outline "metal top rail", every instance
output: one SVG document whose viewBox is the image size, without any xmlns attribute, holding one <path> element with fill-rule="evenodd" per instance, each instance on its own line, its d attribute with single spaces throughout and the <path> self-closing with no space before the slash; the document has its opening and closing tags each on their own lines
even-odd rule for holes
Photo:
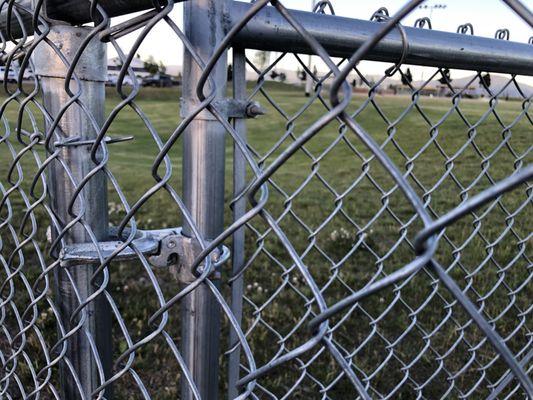
<svg viewBox="0 0 533 400">
<path fill-rule="evenodd" d="M 74 24 L 80 24 L 92 22 L 90 11 L 91 3 L 87 1 L 82 3 L 78 0 L 46 0 L 46 9 L 47 15 L 51 18 L 68 22 Z M 105 10 L 109 17 L 114 17 L 141 11 L 152 8 L 159 3 L 157 0 L 99 0 L 98 4 Z M 179 2 L 184 0 L 178 0 L 174 2 Z"/>
<path fill-rule="evenodd" d="M 409 45 L 406 47 L 400 31 L 396 29 L 384 38 L 367 56 L 368 60 L 388 62 L 397 62 L 402 58 L 406 64 L 529 75 L 533 75 L 533 45 L 468 35 L 416 28 L 404 27 Z M 380 28 L 380 23 L 323 14 L 292 10 L 293 15 L 321 44 L 333 57 L 348 57 Z M 236 37 L 233 44 L 242 48 L 283 52 L 287 50 L 287 43 L 291 43 L 291 49 L 297 52 L 306 54 L 312 52 L 304 40 L 284 18 L 272 7 L 266 7 L 258 13 Z M 46 0 L 46 13 L 49 18 L 65 21 L 74 24 L 82 24 L 91 21 L 89 5 L 80 6 L 77 0 Z M 154 0 L 101 0 L 99 3 L 111 17 L 154 8 Z M 228 29 L 243 17 L 252 5 L 244 2 L 232 1 L 228 7 L 229 23 Z M 33 31 L 31 14 L 21 11 L 27 33 Z M 7 12 L 5 8 L 0 16 L 0 30 L 5 33 Z M 11 37 L 22 36 L 21 26 L 12 26 Z M 24 0 L 19 3 L 19 11 L 30 4 L 32 0 Z"/>
<path fill-rule="evenodd" d="M 47 18 L 54 20 L 66 22 L 73 25 L 78 25 L 93 22 L 90 11 L 91 7 L 91 3 L 87 1 L 71 0 L 44 0 L 42 9 Z M 8 20 L 11 21 L 11 27 L 10 38 L 17 39 L 22 38 L 24 31 L 29 34 L 32 34 L 34 30 L 33 25 L 33 9 L 32 0 L 20 0 L 14 3 L 12 9 L 5 3 L 0 13 L 0 31 L 5 37 L 7 32 L 6 28 Z M 158 0 L 99 0 L 97 4 L 103 8 L 109 17 L 115 17 L 154 8 L 158 4 Z M 17 19 L 18 18 L 8 18 L 8 12 L 14 13 L 14 10 L 18 11 L 24 27 L 23 31 Z M 180 2 L 185 0 L 175 0 L 175 2 Z"/>
<path fill-rule="evenodd" d="M 404 55 L 404 42 L 398 29 L 394 30 L 376 45 L 366 58 L 373 61 L 398 62 L 404 56 L 404 63 L 416 65 L 519 74 L 524 75 L 533 75 L 533 45 L 462 34 L 408 27 L 404 27 L 407 38 L 408 47 Z M 315 37 L 331 56 L 340 57 L 349 57 L 381 28 L 381 23 L 302 11 L 291 10 L 291 13 L 308 32 Z M 308 54 L 313 53 L 308 45 L 294 29 L 273 7 L 265 7 L 237 36 L 235 44 L 247 48 L 284 52 L 289 42 L 293 51 Z M 232 2 L 231 15 L 232 22 L 240 20 L 251 6 L 245 2 Z"/>
</svg>

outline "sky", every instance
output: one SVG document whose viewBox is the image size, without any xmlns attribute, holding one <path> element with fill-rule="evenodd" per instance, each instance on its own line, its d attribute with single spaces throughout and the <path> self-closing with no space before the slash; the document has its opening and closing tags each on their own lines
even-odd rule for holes
<svg viewBox="0 0 533 400">
<path fill-rule="evenodd" d="M 431 18 L 433 29 L 451 32 L 456 32 L 458 26 L 468 22 L 472 24 L 476 35 L 493 38 L 497 29 L 506 28 L 510 30 L 510 40 L 526 43 L 533 34 L 533 29 L 524 22 L 509 8 L 500 0 L 428 0 L 424 4 L 429 6 L 438 4 L 445 5 L 446 9 L 435 9 Z M 182 65 L 183 49 L 179 40 L 166 24 L 160 23 L 153 30 L 140 48 L 139 53 L 143 59 L 151 56 L 167 65 Z M 330 0 L 334 5 L 336 14 L 346 17 L 368 20 L 377 9 L 382 6 L 387 8 L 391 15 L 398 11 L 406 2 L 405 0 Z M 283 0 L 282 3 L 289 8 L 311 11 L 313 0 Z M 418 9 L 404 19 L 403 24 L 411 27 L 416 19 L 430 16 L 430 9 Z M 183 16 L 183 4 L 177 4 L 170 17 L 181 27 Z M 131 34 L 119 41 L 121 47 L 125 50 L 129 49 L 136 38 L 136 34 Z M 420 79 L 424 69 L 414 68 L 413 73 L 415 79 Z M 533 8 L 533 0 L 522 0 L 526 6 Z M 279 68 L 291 69 L 292 64 L 288 61 Z M 114 23 L 121 22 L 131 17 L 123 17 L 115 19 Z M 370 72 L 364 70 L 375 67 L 367 65 L 361 65 L 363 72 Z M 108 55 L 112 58 L 115 54 L 111 48 Z"/>
</svg>

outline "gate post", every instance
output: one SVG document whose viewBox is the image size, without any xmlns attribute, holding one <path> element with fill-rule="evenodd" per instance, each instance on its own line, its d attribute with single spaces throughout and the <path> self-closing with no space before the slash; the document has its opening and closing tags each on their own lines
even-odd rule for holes
<svg viewBox="0 0 533 400">
<path fill-rule="evenodd" d="M 71 214 L 69 208 L 75 192 L 84 178 L 97 167 L 91 157 L 91 143 L 97 137 L 98 129 L 91 121 L 90 114 L 98 127 L 104 123 L 105 83 L 107 71 L 107 56 L 105 44 L 95 38 L 89 44 L 76 65 L 75 71 L 81 89 L 73 78 L 70 83 L 71 91 L 80 94 L 79 101 L 85 105 L 86 111 L 78 104 L 71 104 L 60 118 L 60 122 L 52 134 L 51 146 L 59 152 L 48 168 L 48 184 L 51 207 L 60 226 L 52 231 L 52 239 L 56 239 L 59 233 L 75 220 L 75 216 L 82 215 L 81 220 L 68 228 L 63 240 L 64 246 L 95 242 L 87 232 L 92 231 L 96 241 L 106 241 L 108 233 L 107 183 L 105 173 L 100 171 L 88 181 L 75 201 Z M 94 265 L 79 265 L 67 267 L 59 264 L 55 269 L 55 296 L 61 316 L 61 321 L 66 335 L 74 329 L 73 334 L 66 339 L 66 352 L 60 364 L 62 398 L 69 399 L 92 398 L 92 394 L 101 384 L 102 375 L 109 376 L 111 361 L 111 315 L 103 294 L 87 304 L 73 318 L 73 312 L 97 290 L 93 280 Z M 35 72 L 41 84 L 44 108 L 54 121 L 72 99 L 65 89 L 68 67 L 49 44 L 42 42 L 34 53 Z M 47 39 L 55 45 L 67 62 L 72 62 L 78 50 L 92 30 L 88 28 L 58 25 L 52 27 Z M 91 339 L 96 344 L 99 356 L 97 360 L 91 345 Z M 76 330 L 82 314 L 86 316 L 85 323 Z M 104 395 L 109 398 L 109 388 Z M 46 129 L 51 129 L 49 120 Z"/>
<path fill-rule="evenodd" d="M 225 129 L 209 111 L 203 111 L 193 120 L 184 133 L 183 152 L 183 190 L 185 203 L 200 234 L 205 241 L 210 241 L 223 231 L 224 219 L 225 157 Z M 181 346 L 184 358 L 202 398 L 210 400 L 216 399 L 218 394 L 220 331 L 220 307 L 216 299 L 206 284 L 202 284 L 181 300 L 182 325 L 182 341 Z M 185 33 L 197 55 L 207 63 L 224 36 L 226 0 L 193 0 L 185 3 L 184 18 Z M 195 91 L 203 70 L 196 64 L 191 55 L 185 49 L 183 75 L 183 107 L 182 112 L 185 116 L 198 106 L 199 101 Z M 227 54 L 223 54 L 211 74 L 216 87 L 216 100 L 224 100 L 226 95 L 227 73 Z M 195 398 L 186 380 L 182 379 L 182 399 L 187 400 Z M 185 225 L 183 232 L 185 236 L 195 238 L 190 226 Z"/>
</svg>

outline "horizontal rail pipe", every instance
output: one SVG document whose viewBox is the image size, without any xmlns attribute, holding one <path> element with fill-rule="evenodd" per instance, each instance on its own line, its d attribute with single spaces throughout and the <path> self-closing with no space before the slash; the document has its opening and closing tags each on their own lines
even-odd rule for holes
<svg viewBox="0 0 533 400">
<path fill-rule="evenodd" d="M 418 28 L 404 27 L 409 44 L 404 63 L 414 65 L 517 74 L 533 76 L 533 46 L 529 44 Z M 381 23 L 342 17 L 292 10 L 293 16 L 322 44 L 332 57 L 349 57 L 367 40 L 379 30 Z M 234 44 L 244 48 L 271 51 L 311 54 L 311 50 L 303 39 L 285 19 L 273 7 L 269 6 L 262 9 L 235 38 Z M 68 22 L 72 24 L 80 24 L 90 22 L 89 2 L 81 2 L 77 0 L 46 0 L 46 13 L 48 17 Z M 403 55 L 404 45 L 400 32 L 397 28 L 377 44 L 367 57 L 369 61 L 398 62 Z M 149 9 L 154 7 L 154 0 L 99 0 L 102 6 L 111 17 Z M 229 6 L 228 30 L 243 17 L 252 4 L 233 0 Z M 32 31 L 30 14 L 21 12 L 28 35 Z M 21 30 L 18 22 L 12 22 L 11 37 L 16 38 L 21 36 Z M 0 30 L 5 33 L 7 21 L 4 8 L 0 16 Z M 32 0 L 22 0 L 17 4 L 30 6 Z"/>
<path fill-rule="evenodd" d="M 86 23 L 93 22 L 90 11 L 91 3 L 86 0 L 45 0 L 43 3 L 43 11 L 46 16 L 53 20 L 63 21 L 73 25 L 81 25 Z M 158 4 L 165 4 L 165 0 L 99 0 L 98 3 L 105 11 L 109 17 L 115 17 L 145 10 L 152 9 Z M 25 32 L 29 35 L 33 34 L 32 16 L 32 0 L 19 0 L 14 7 L 20 14 Z M 9 38 L 18 39 L 23 36 L 23 31 L 17 18 L 13 14 L 11 22 L 11 30 Z M 2 9 L 0 15 L 0 30 L 7 39 L 6 33 L 7 21 L 7 2 Z M 175 2 L 181 2 L 186 0 L 175 0 Z"/>
<path fill-rule="evenodd" d="M 415 65 L 527 75 L 533 75 L 533 45 L 468 35 L 416 28 L 404 27 L 409 45 L 404 63 Z M 364 43 L 380 29 L 381 23 L 302 11 L 291 10 L 292 15 L 309 33 L 315 37 L 332 57 L 349 57 Z M 234 44 L 244 48 L 251 48 L 260 50 L 309 54 L 312 52 L 307 43 L 277 11 L 274 7 L 265 7 L 256 15 L 236 37 Z M 402 58 L 404 47 L 400 33 L 397 28 L 378 43 L 365 59 L 374 61 L 397 62 Z M 233 1 L 230 14 L 231 21 L 238 22 L 252 6 L 247 3 Z"/>
<path fill-rule="evenodd" d="M 9 18 L 8 8 L 8 4 L 4 3 L 2 8 L 0 11 L 0 32 L 2 35 L 2 40 L 18 39 L 22 38 L 24 34 L 31 35 L 33 34 L 33 15 L 31 11 L 33 11 L 32 0 L 21 0 L 16 2 L 12 9 L 11 18 Z M 8 23 L 10 25 L 9 36 L 8 33 Z M 18 17 L 15 14 L 17 11 Z"/>
<path fill-rule="evenodd" d="M 81 24 L 91 22 L 90 9 L 91 6 L 89 1 L 71 0 L 46 0 L 46 14 L 50 18 L 68 22 L 72 24 Z M 153 8 L 158 4 L 158 0 L 99 0 L 98 4 L 105 10 L 109 17 L 114 17 L 145 10 Z M 159 0 L 159 4 L 164 5 L 167 1 Z M 176 0 L 179 2 L 184 0 Z"/>
</svg>

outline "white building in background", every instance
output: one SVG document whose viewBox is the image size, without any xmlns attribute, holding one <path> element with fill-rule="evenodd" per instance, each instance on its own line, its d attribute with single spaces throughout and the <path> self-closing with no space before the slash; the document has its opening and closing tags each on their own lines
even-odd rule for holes
<svg viewBox="0 0 533 400">
<path fill-rule="evenodd" d="M 122 67 L 122 62 L 119 57 L 115 57 L 108 60 L 108 65 L 107 69 L 108 75 L 108 83 L 116 84 L 120 71 Z M 151 75 L 145 68 L 145 64 L 138 54 L 132 61 L 130 65 L 138 81 L 141 82 L 143 78 Z M 132 84 L 130 76 L 126 76 L 124 82 L 126 84 Z"/>
</svg>

